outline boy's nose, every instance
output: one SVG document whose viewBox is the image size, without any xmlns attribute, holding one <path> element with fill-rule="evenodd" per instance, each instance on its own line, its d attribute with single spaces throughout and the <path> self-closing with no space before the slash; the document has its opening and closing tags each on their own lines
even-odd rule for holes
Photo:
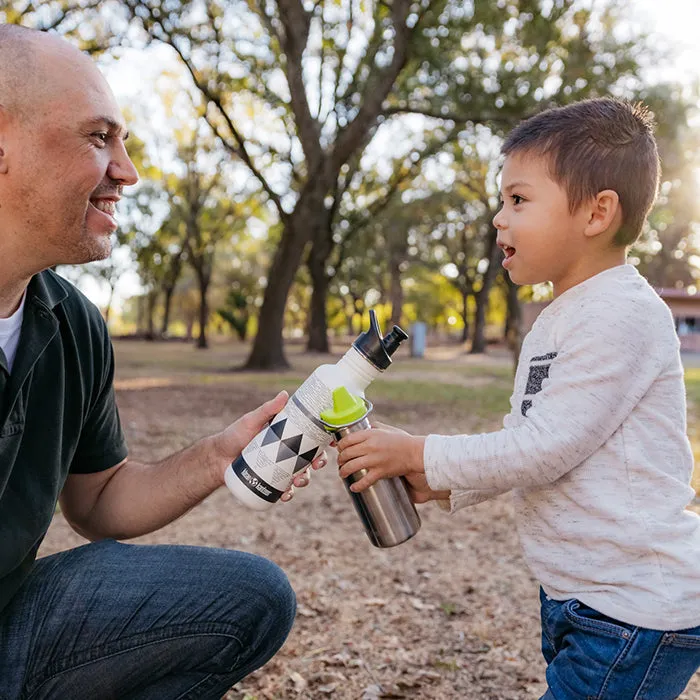
<svg viewBox="0 0 700 700">
<path fill-rule="evenodd" d="M 499 230 L 505 228 L 506 224 L 503 208 L 501 208 L 496 214 L 493 218 L 492 222 L 495 227 Z"/>
</svg>

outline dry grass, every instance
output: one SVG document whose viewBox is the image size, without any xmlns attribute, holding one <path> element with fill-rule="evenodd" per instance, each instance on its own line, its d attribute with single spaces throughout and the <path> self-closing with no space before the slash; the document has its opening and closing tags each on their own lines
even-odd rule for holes
<svg viewBox="0 0 700 700">
<path fill-rule="evenodd" d="M 522 700 L 539 697 L 543 690 L 544 663 L 540 657 L 537 588 L 521 557 L 510 500 L 506 497 L 449 516 L 431 504 L 421 509 L 423 528 L 414 539 L 392 550 L 373 549 L 364 534 L 332 464 L 290 503 L 263 514 L 244 510 L 222 489 L 182 519 L 141 541 L 174 542 L 244 549 L 268 557 L 284 567 L 297 593 L 300 614 L 286 646 L 265 668 L 249 677 L 226 696 L 230 700 L 417 698 L 476 700 Z M 158 458 L 222 427 L 282 388 L 293 389 L 322 359 L 290 350 L 294 369 L 281 375 L 226 372 L 245 358 L 246 347 L 222 344 L 205 353 L 183 345 L 118 342 L 117 398 L 133 456 L 148 460 Z M 369 389 L 379 417 L 416 431 L 466 432 L 496 428 L 506 407 L 511 381 L 510 359 L 504 355 L 483 359 L 460 355 L 457 348 L 441 348 L 423 362 L 400 356 L 388 374 Z M 82 542 L 58 514 L 41 550 L 47 554 Z M 700 681 L 696 677 L 683 700 L 700 700 Z M 689 398 L 695 402 L 696 380 L 700 386 L 700 373 L 689 377 Z M 691 431 L 698 423 L 694 402 L 691 411 Z"/>
</svg>

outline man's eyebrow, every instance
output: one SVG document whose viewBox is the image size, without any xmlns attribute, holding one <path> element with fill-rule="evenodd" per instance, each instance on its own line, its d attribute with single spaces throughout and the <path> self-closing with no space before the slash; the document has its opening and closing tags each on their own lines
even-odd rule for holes
<svg viewBox="0 0 700 700">
<path fill-rule="evenodd" d="M 104 124 L 108 127 L 110 131 L 120 134 L 122 139 L 125 141 L 129 138 L 129 133 L 123 125 L 111 117 L 107 116 L 99 116 L 86 121 L 86 127 L 91 128 L 99 126 Z"/>
</svg>

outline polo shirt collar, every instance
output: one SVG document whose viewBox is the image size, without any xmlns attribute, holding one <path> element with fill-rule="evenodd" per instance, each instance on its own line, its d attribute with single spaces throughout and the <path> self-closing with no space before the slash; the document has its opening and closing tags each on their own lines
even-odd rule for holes
<svg viewBox="0 0 700 700">
<path fill-rule="evenodd" d="M 49 309 L 52 309 L 69 295 L 65 286 L 61 283 L 60 278 L 50 270 L 46 270 L 33 276 L 27 288 L 27 300 L 36 300 Z"/>
<path fill-rule="evenodd" d="M 30 376 L 33 368 L 54 337 L 58 333 L 59 321 L 53 311 L 54 307 L 68 296 L 68 291 L 61 283 L 60 278 L 52 271 L 46 270 L 32 277 L 27 289 L 27 295 L 18 348 L 12 372 L 4 389 L 0 409 L 0 428 L 4 425 L 10 416 L 24 383 Z M 6 373 L 6 360 L 2 366 Z"/>
</svg>

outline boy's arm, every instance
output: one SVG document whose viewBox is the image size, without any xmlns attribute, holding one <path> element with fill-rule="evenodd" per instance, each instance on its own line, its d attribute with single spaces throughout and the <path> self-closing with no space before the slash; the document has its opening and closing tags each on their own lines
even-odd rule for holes
<svg viewBox="0 0 700 700">
<path fill-rule="evenodd" d="M 642 398 L 677 351 L 677 342 L 668 318 L 641 318 L 640 314 L 607 314 L 599 308 L 567 325 L 566 334 L 539 393 L 535 395 L 524 421 L 519 426 L 488 434 L 452 436 L 431 435 L 426 438 L 423 455 L 425 474 L 432 489 L 505 489 L 541 485 L 555 481 L 586 459 L 610 438 Z"/>
</svg>

